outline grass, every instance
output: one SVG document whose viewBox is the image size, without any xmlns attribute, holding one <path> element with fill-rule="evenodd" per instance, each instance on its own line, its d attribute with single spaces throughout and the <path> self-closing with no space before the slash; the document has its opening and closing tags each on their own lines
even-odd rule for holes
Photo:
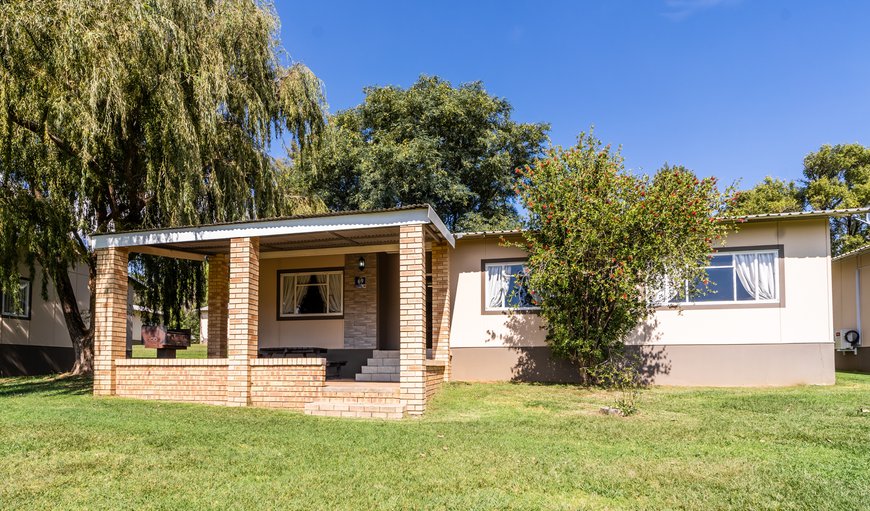
<svg viewBox="0 0 870 511">
<path fill-rule="evenodd" d="M 176 357 L 180 359 L 192 359 L 207 358 L 207 345 L 203 344 L 191 344 L 189 348 L 184 350 L 176 350 Z M 142 345 L 133 345 L 132 358 L 156 358 L 156 349 L 152 348 L 146 348 Z"/>
<path fill-rule="evenodd" d="M 16 378 L 0 380 L 0 509 L 92 508 L 204 509 L 209 508 L 326 509 L 869 509 L 870 501 L 870 415 L 858 410 L 870 406 L 870 375 L 838 374 L 837 386 L 772 389 L 702 389 L 656 388 L 641 393 L 639 414 L 628 418 L 598 415 L 598 407 L 612 403 L 616 395 L 573 387 L 518 384 L 450 384 L 436 397 L 424 419 L 397 422 L 357 421 L 311 417 L 292 412 L 258 409 L 240 409 L 91 397 L 89 381 L 78 379 Z"/>
</svg>

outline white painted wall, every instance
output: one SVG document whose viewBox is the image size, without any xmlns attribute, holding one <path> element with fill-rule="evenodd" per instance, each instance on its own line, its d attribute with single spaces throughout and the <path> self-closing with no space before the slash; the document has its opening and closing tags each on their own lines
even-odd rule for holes
<svg viewBox="0 0 870 511">
<path fill-rule="evenodd" d="M 49 281 L 47 289 L 48 296 L 45 300 L 42 295 L 42 275 L 41 268 L 37 266 L 31 282 L 32 292 L 31 319 L 23 319 L 0 317 L 0 344 L 7 344 L 56 347 L 72 347 L 71 342 L 54 286 Z M 89 304 L 88 277 L 86 267 L 78 267 L 70 270 L 71 281 L 77 297 L 80 310 L 87 311 Z M 23 278 L 30 278 L 29 271 L 22 264 L 20 271 Z"/>
<path fill-rule="evenodd" d="M 259 300 L 260 304 L 259 323 L 259 347 L 296 346 L 315 346 L 331 349 L 344 348 L 344 319 L 313 319 L 277 320 L 278 292 L 278 271 L 302 269 L 344 267 L 344 255 L 333 255 L 318 257 L 303 257 L 260 260 Z"/>
<path fill-rule="evenodd" d="M 650 320 L 645 333 L 633 336 L 629 343 L 658 344 L 748 344 L 833 342 L 833 327 L 831 289 L 831 269 L 828 224 L 827 219 L 809 219 L 751 223 L 742 225 L 739 231 L 728 236 L 723 248 L 774 245 L 784 245 L 784 265 L 781 276 L 784 281 L 784 306 L 777 305 L 767 308 L 738 308 L 704 309 L 684 306 L 679 310 L 660 310 Z M 480 239 L 460 239 L 451 262 L 451 274 L 454 293 L 451 338 L 451 347 L 492 347 L 543 346 L 545 336 L 540 318 L 533 314 L 510 316 L 506 314 L 488 315 L 482 312 L 482 282 L 481 261 L 486 259 L 523 258 L 525 253 L 520 249 L 500 246 L 499 236 Z"/>
</svg>

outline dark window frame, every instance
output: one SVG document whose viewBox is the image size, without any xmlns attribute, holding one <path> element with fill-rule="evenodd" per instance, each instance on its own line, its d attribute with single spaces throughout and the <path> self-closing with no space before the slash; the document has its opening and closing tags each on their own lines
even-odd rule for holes
<svg viewBox="0 0 870 511">
<path fill-rule="evenodd" d="M 345 279 L 345 267 L 325 267 L 327 268 L 286 269 L 276 271 L 276 321 L 301 321 L 324 320 L 337 320 L 344 319 Z M 292 274 L 308 274 L 325 273 L 328 272 L 339 272 L 341 276 L 342 287 L 341 292 L 341 313 L 332 313 L 312 314 L 296 315 L 290 316 L 282 315 L 281 306 L 281 296 L 282 290 L 281 281 L 283 275 Z"/>
<path fill-rule="evenodd" d="M 486 269 L 487 265 L 492 264 L 519 263 L 527 264 L 529 257 L 515 257 L 511 258 L 482 259 L 480 267 L 481 293 L 480 304 L 481 315 L 505 315 L 513 313 L 518 314 L 540 314 L 540 306 L 529 308 L 509 308 L 497 310 L 491 310 L 487 308 L 486 285 L 486 279 L 487 273 Z"/>
<path fill-rule="evenodd" d="M 24 281 L 28 282 L 28 301 L 26 310 L 26 314 L 20 315 L 18 314 L 8 313 L 4 311 L 5 293 L 0 293 L 0 317 L 10 319 L 25 320 L 29 321 L 32 317 L 33 299 L 33 280 L 29 278 L 19 277 L 19 282 Z"/>
</svg>

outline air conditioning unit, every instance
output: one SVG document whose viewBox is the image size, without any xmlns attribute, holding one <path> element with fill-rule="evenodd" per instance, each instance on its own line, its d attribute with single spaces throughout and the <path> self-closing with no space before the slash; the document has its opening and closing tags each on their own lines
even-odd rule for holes
<svg viewBox="0 0 870 511">
<path fill-rule="evenodd" d="M 861 336 L 857 329 L 842 329 L 835 332 L 835 348 L 838 350 L 854 350 L 861 346 Z"/>
</svg>

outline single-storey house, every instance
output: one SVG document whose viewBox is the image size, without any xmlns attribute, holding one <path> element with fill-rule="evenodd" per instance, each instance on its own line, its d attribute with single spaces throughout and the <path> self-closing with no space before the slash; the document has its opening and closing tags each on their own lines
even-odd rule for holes
<svg viewBox="0 0 870 511">
<path fill-rule="evenodd" d="M 250 405 L 294 408 L 321 415 L 384 417 L 422 414 L 430 397 L 444 381 L 540 380 L 569 381 L 576 375 L 566 363 L 551 358 L 542 323 L 533 306 L 522 300 L 526 254 L 521 249 L 504 246 L 502 239 L 521 237 L 520 231 L 451 233 L 431 207 L 425 205 L 211 225 L 107 234 L 92 237 L 97 256 L 95 394 L 243 406 Z M 848 213 L 827 211 L 746 216 L 716 251 L 707 270 L 716 293 L 692 297 L 675 290 L 664 290 L 661 307 L 628 341 L 642 355 L 649 380 L 658 385 L 766 385 L 833 384 L 834 364 L 829 216 Z M 207 360 L 126 359 L 127 261 L 131 252 L 209 261 Z"/>
<path fill-rule="evenodd" d="M 835 365 L 838 370 L 846 370 L 870 372 L 870 345 L 864 337 L 863 325 L 870 325 L 870 263 L 870 245 L 833 257 L 832 266 L 835 345 Z"/>
<path fill-rule="evenodd" d="M 33 275 L 22 265 L 19 291 L 16 295 L 0 293 L 2 308 L 0 312 L 0 376 L 14 376 L 69 371 L 74 363 L 74 353 L 61 307 L 54 286 L 49 283 L 46 287 L 48 297 L 43 299 L 43 273 L 38 266 Z M 68 272 L 80 309 L 86 311 L 89 307 L 88 273 L 85 267 L 75 267 Z"/>
</svg>

